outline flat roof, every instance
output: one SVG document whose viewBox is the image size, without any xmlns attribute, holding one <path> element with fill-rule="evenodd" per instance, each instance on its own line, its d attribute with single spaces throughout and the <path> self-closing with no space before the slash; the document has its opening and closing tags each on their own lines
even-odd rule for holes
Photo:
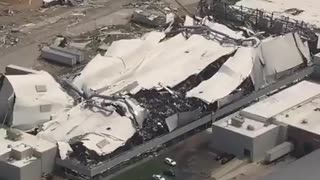
<svg viewBox="0 0 320 180">
<path fill-rule="evenodd" d="M 274 117 L 275 118 L 275 122 L 282 123 L 295 127 L 302 129 L 306 131 L 311 132 L 316 134 L 320 134 L 320 118 L 319 120 L 320 114 L 320 95 L 316 97 L 307 102 L 305 102 L 294 107 L 288 110 L 281 113 Z"/>
<path fill-rule="evenodd" d="M 0 128 L 0 145 L 1 143 L 0 150 L 2 146 L 3 147 L 7 147 L 7 148 L 6 150 L 0 151 L 0 153 L 5 153 L 10 149 L 17 146 L 21 144 L 24 144 L 31 147 L 38 152 L 45 152 L 51 149 L 56 148 L 56 146 L 55 144 L 32 135 L 22 132 L 22 137 L 20 140 L 14 141 L 7 139 L 6 130 L 5 128 Z M 8 148 L 10 146 L 12 148 Z M 2 154 L 0 154 L 1 157 Z"/>
<path fill-rule="evenodd" d="M 272 129 L 277 127 L 277 125 L 271 124 L 267 126 L 264 126 L 264 123 L 247 118 L 243 118 L 244 122 L 241 127 L 238 127 L 231 125 L 232 117 L 234 117 L 238 114 L 234 114 L 234 115 L 229 116 L 218 121 L 213 124 L 213 126 L 217 126 L 246 136 L 251 137 L 255 137 L 265 133 L 266 132 Z M 255 130 L 248 130 L 247 128 L 249 125 L 255 128 L 253 129 Z"/>
<path fill-rule="evenodd" d="M 240 114 L 245 117 L 264 122 L 270 118 L 297 105 L 310 99 L 320 94 L 320 84 L 306 80 L 283 90 L 275 94 L 244 109 L 240 111 Z"/>
<path fill-rule="evenodd" d="M 304 180 L 302 179 L 309 180 L 319 180 L 320 174 L 319 168 L 320 166 L 320 149 L 319 149 L 293 162 L 287 166 L 283 168 L 278 169 L 277 171 L 273 172 L 268 175 L 264 177 L 260 178 L 260 180 Z"/>
</svg>

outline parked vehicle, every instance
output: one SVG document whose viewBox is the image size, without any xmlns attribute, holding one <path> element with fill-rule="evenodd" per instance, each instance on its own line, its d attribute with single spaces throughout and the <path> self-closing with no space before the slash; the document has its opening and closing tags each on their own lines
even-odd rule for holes
<svg viewBox="0 0 320 180">
<path fill-rule="evenodd" d="M 220 161 L 221 164 L 225 164 L 232 160 L 235 156 L 234 155 L 226 154 L 228 155 L 224 155 L 223 157 Z"/>
<path fill-rule="evenodd" d="M 172 169 L 168 169 L 170 170 L 165 170 L 163 173 L 164 175 L 174 177 L 176 176 L 175 171 Z"/>
<path fill-rule="evenodd" d="M 151 177 L 155 180 L 166 180 L 163 176 L 159 175 L 156 175 L 156 174 Z"/>
<path fill-rule="evenodd" d="M 176 166 L 177 163 L 173 160 L 170 158 L 165 158 L 164 162 L 169 165 L 172 166 Z"/>
<path fill-rule="evenodd" d="M 221 155 L 217 155 L 215 158 L 216 161 L 220 161 L 222 158 L 222 156 Z"/>
</svg>

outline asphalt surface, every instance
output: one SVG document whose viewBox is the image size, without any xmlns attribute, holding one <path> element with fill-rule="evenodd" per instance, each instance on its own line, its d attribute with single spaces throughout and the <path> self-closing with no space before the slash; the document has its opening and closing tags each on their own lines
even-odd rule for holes
<svg viewBox="0 0 320 180">
<path fill-rule="evenodd" d="M 112 180 L 148 180 L 152 179 L 152 174 L 158 174 L 162 175 L 165 170 L 174 170 L 176 177 L 163 176 L 168 180 L 212 180 L 211 175 L 212 171 L 213 171 L 221 166 L 220 163 L 214 160 L 216 155 L 208 146 L 210 142 L 211 137 L 211 133 L 207 131 L 204 131 L 191 137 L 171 147 L 162 153 L 158 156 L 126 171 L 111 179 Z M 177 165 L 174 167 L 168 165 L 164 163 L 164 160 L 167 156 L 177 162 Z"/>
</svg>

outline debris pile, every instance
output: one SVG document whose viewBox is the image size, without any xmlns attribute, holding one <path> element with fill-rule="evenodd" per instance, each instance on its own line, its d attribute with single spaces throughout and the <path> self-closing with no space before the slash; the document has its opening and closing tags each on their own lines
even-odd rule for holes
<svg viewBox="0 0 320 180">
<path fill-rule="evenodd" d="M 83 0 L 43 0 L 43 7 L 48 7 L 56 5 L 63 5 L 76 6 L 80 5 L 85 1 Z"/>
</svg>

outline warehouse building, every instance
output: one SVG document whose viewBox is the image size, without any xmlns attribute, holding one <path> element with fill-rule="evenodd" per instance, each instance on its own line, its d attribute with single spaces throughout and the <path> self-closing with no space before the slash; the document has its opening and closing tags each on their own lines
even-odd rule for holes
<svg viewBox="0 0 320 180">
<path fill-rule="evenodd" d="M 265 152 L 271 149 L 279 144 L 284 141 L 282 134 L 281 127 L 277 125 L 271 124 L 266 126 L 264 123 L 247 118 L 239 116 L 231 115 L 234 117 L 228 117 L 214 123 L 212 131 L 213 135 L 212 147 L 217 150 L 223 152 L 236 155 L 240 158 L 249 158 L 249 160 L 255 161 L 259 160 L 263 157 Z"/>
<path fill-rule="evenodd" d="M 319 129 L 320 121 L 320 84 L 305 80 L 264 99 L 236 113 L 214 123 L 213 126 L 213 138 L 212 145 L 215 149 L 236 155 L 241 158 L 246 157 L 250 160 L 255 161 L 266 158 L 269 152 L 273 152 L 280 147 L 285 147 L 289 153 L 292 149 L 287 146 L 280 145 L 289 141 L 294 147 L 293 155 L 299 157 L 305 155 L 320 147 L 320 133 Z"/>
</svg>

